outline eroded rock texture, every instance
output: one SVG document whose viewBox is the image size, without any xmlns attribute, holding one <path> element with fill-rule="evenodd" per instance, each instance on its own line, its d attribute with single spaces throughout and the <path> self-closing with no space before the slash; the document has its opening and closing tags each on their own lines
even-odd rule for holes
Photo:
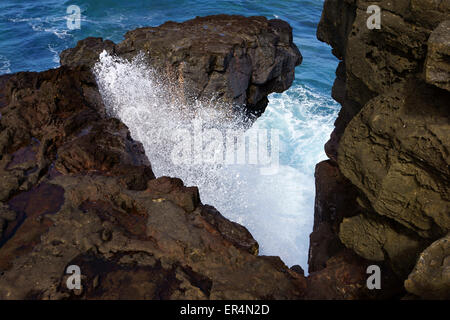
<svg viewBox="0 0 450 320">
<path fill-rule="evenodd" d="M 431 266 L 433 261 L 444 261 L 448 253 L 444 250 L 437 253 L 450 229 L 450 139 L 449 42 L 450 1 L 426 1 L 404 0 L 399 1 L 327 0 L 317 34 L 319 39 L 331 45 L 334 53 L 341 61 L 336 72 L 337 77 L 333 89 L 333 97 L 343 105 L 326 150 L 331 160 L 316 167 L 317 186 L 333 186 L 348 180 L 345 188 L 318 188 L 316 203 L 316 221 L 311 244 L 310 262 L 321 260 L 322 267 L 326 258 L 314 251 L 315 239 L 325 234 L 330 247 L 338 248 L 342 245 L 375 264 L 385 264 L 382 270 L 392 271 L 401 282 L 410 276 L 405 290 L 419 297 L 449 298 L 450 279 L 446 276 L 446 266 Z M 381 29 L 370 30 L 366 23 L 371 13 L 367 13 L 367 6 L 377 4 L 381 9 Z M 317 221 L 321 217 L 327 217 L 325 223 L 334 227 L 323 230 L 324 222 Z M 336 172 L 331 175 L 327 173 L 331 164 Z M 344 204 L 335 199 L 349 199 Z M 352 196 L 348 193 L 352 188 L 356 191 Z M 441 238 L 439 245 L 431 243 Z M 314 264 L 309 269 L 318 270 Z M 432 294 L 436 287 L 439 293 Z"/>
<path fill-rule="evenodd" d="M 307 283 L 303 275 L 287 268 L 279 258 L 258 256 L 258 245 L 246 228 L 226 219 L 212 207 L 202 204 L 196 187 L 185 187 L 180 179 L 165 177 L 156 179 L 141 144 L 132 140 L 128 129 L 120 120 L 107 117 L 103 103 L 90 68 L 103 48 L 129 56 L 147 48 L 161 51 L 158 59 L 181 72 L 176 77 L 183 77 L 203 88 L 209 82 L 211 93 L 216 89 L 232 94 L 228 97 L 242 103 L 250 99 L 259 107 L 269 91 L 286 89 L 292 81 L 295 65 L 300 62 L 300 54 L 292 43 L 291 29 L 285 22 L 254 18 L 220 16 L 198 19 L 183 24 L 167 23 L 161 27 L 140 29 L 128 33 L 125 42 L 116 46 L 110 42 L 91 38 L 80 42 L 77 47 L 62 54 L 63 67 L 39 73 L 25 72 L 0 77 L 0 299 L 297 299 L 304 296 Z M 82 275 L 82 289 L 68 291 L 66 268 L 71 265 L 79 265 Z M 235 85 L 245 90 L 237 95 Z M 157 59 L 153 52 L 149 57 Z M 210 69 L 202 69 L 206 63 Z"/>
<path fill-rule="evenodd" d="M 417 295 L 432 299 L 446 299 L 450 294 L 450 286 L 448 285 L 450 281 L 450 235 L 449 235 L 435 242 L 422 252 L 413 271 L 405 282 L 405 286 L 408 291 Z"/>
<path fill-rule="evenodd" d="M 257 115 L 263 112 L 268 103 L 267 95 L 273 92 L 282 92 L 291 86 L 294 79 L 294 68 L 301 63 L 302 57 L 292 38 L 292 28 L 284 21 L 275 19 L 269 20 L 263 17 L 252 17 L 245 19 L 239 16 L 219 15 L 215 16 L 201 17 L 181 23 L 167 22 L 158 27 L 141 28 L 125 33 L 125 40 L 116 45 L 110 41 L 104 41 L 99 38 L 90 38 L 80 41 L 75 48 L 64 51 L 61 55 L 61 65 L 73 66 L 82 64 L 92 66 L 96 61 L 100 52 L 105 50 L 120 57 L 130 59 L 141 53 L 145 55 L 146 59 L 165 79 L 169 80 L 172 89 L 179 98 L 187 102 L 215 99 L 235 106 L 245 105 L 248 111 Z"/>
<path fill-rule="evenodd" d="M 450 55 L 450 20 L 446 20 L 439 25 L 432 33 L 428 41 L 428 49 L 427 58 L 425 66 L 426 77 L 426 81 L 446 90 L 450 92 L 450 71 L 449 67 Z"/>
</svg>

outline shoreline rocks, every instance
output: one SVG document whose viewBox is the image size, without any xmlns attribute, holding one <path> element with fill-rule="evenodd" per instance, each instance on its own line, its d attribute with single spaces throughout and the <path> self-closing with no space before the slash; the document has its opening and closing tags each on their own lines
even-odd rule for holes
<svg viewBox="0 0 450 320">
<path fill-rule="evenodd" d="M 449 298 L 449 174 L 448 43 L 449 2 L 378 1 L 383 13 L 382 30 L 368 30 L 365 25 L 368 0 L 327 0 L 317 34 L 320 39 L 330 44 L 340 61 L 332 96 L 343 105 L 326 151 L 330 159 L 317 165 L 315 216 L 309 258 L 309 275 L 306 279 L 300 266 L 289 269 L 278 257 L 258 256 L 258 245 L 246 228 L 228 220 L 212 207 L 203 204 L 197 188 L 185 186 L 180 179 L 165 177 L 156 178 L 141 144 L 131 138 L 127 127 L 119 120 L 107 117 L 91 68 L 103 50 L 130 60 L 140 53 L 173 85 L 173 91 L 188 103 L 194 99 L 220 99 L 230 106 L 236 105 L 257 116 L 265 110 L 268 93 L 285 91 L 292 83 L 295 66 L 301 62 L 301 54 L 292 42 L 292 30 L 286 22 L 258 17 L 220 16 L 198 18 L 182 23 L 168 22 L 159 27 L 131 30 L 120 44 L 98 38 L 87 38 L 61 54 L 61 68 L 38 73 L 24 72 L 0 77 L 0 299 L 382 299 L 413 298 Z M 366 286 L 366 267 L 372 264 L 381 266 L 383 291 L 369 291 Z M 65 285 L 67 267 L 74 264 L 82 267 L 82 289 L 70 292 Z"/>
<path fill-rule="evenodd" d="M 416 297 L 450 299 L 444 287 L 450 288 L 450 279 L 444 276 L 448 263 L 445 255 L 435 258 L 445 261 L 442 270 L 430 266 L 437 244 L 443 242 L 450 229 L 449 184 L 450 115 L 448 105 L 450 94 L 448 86 L 450 62 L 447 58 L 449 46 L 447 29 L 450 7 L 448 2 L 393 1 L 380 1 L 376 3 L 381 9 L 381 29 L 369 30 L 365 24 L 370 15 L 365 11 L 372 2 L 363 0 L 326 0 L 317 33 L 319 39 L 331 45 L 334 53 L 341 61 L 336 72 L 333 96 L 342 106 L 334 131 L 325 148 L 330 162 L 338 173 L 332 175 L 326 174 L 326 163 L 319 164 L 316 169 L 316 185 L 322 186 L 338 184 L 344 177 L 355 191 L 350 200 L 347 188 L 335 189 L 335 199 L 348 199 L 344 212 L 356 212 L 338 222 L 339 228 L 327 229 L 328 246 L 344 246 L 375 264 L 382 265 L 383 272 L 393 272 L 400 281 L 398 286 L 390 295 L 396 297 L 398 292 L 405 289 Z M 315 217 L 332 216 L 336 209 L 323 200 L 328 198 L 327 188 L 317 188 Z M 320 238 L 321 226 L 317 221 L 311 239 Z M 319 252 L 312 250 L 310 261 L 324 260 Z M 433 295 L 431 291 L 439 287 L 441 295 Z M 405 287 L 401 284 L 408 278 Z M 312 240 L 311 249 L 316 246 Z"/>
<path fill-rule="evenodd" d="M 205 32 L 202 42 L 210 48 L 200 46 L 199 33 L 181 33 L 180 24 L 167 23 L 159 28 L 146 28 L 128 32 L 126 42 L 116 45 L 108 41 L 90 38 L 79 42 L 77 48 L 61 53 L 62 67 L 40 73 L 24 72 L 0 77 L 0 228 L 0 299 L 300 299 L 305 295 L 306 281 L 303 275 L 290 269 L 277 257 L 258 256 L 258 244 L 246 228 L 228 220 L 212 207 L 202 204 L 197 187 L 185 187 L 180 179 L 165 177 L 155 177 L 141 143 L 133 140 L 128 129 L 120 120 L 108 117 L 90 67 L 103 49 L 112 50 L 131 56 L 151 43 L 154 49 L 168 50 L 159 59 L 172 50 L 173 63 L 182 71 L 179 75 L 197 81 L 188 61 L 200 63 L 196 66 L 201 69 L 204 63 L 226 64 L 221 71 L 212 71 L 209 82 L 224 92 L 224 96 L 239 103 L 253 101 L 256 109 L 263 108 L 265 96 L 274 90 L 284 91 L 291 85 L 295 66 L 300 62 L 301 56 L 292 41 L 291 29 L 287 23 L 258 17 L 217 16 L 196 19 L 185 24 L 202 31 L 204 25 L 225 31 L 230 23 L 230 34 L 220 39 L 216 33 Z M 67 290 L 67 267 L 71 265 L 79 265 L 82 278 L 80 290 Z M 175 47 L 174 31 L 191 44 L 184 49 Z M 197 50 L 190 61 L 185 55 L 190 46 L 194 47 L 198 40 Z M 244 90 L 240 97 L 229 95 L 233 88 L 230 83 Z M 159 32 L 160 47 L 150 35 Z M 240 21 L 245 28 L 237 28 Z"/>
<path fill-rule="evenodd" d="M 292 38 L 292 29 L 287 22 L 277 19 L 268 20 L 263 17 L 255 17 L 243 18 L 242 16 L 217 15 L 198 18 L 179 23 L 169 21 L 157 27 L 146 27 L 127 32 L 123 41 L 117 44 L 98 38 L 89 38 L 79 41 L 76 47 L 63 51 L 60 56 L 61 65 L 74 66 L 82 65 L 93 66 L 99 55 L 103 50 L 122 58 L 131 59 L 142 53 L 145 57 L 145 61 L 159 73 L 163 82 L 167 83 L 179 99 L 188 105 L 196 100 L 205 101 L 219 101 L 226 105 L 241 107 L 245 105 L 245 110 L 256 117 L 264 111 L 268 103 L 267 97 L 270 93 L 286 91 L 293 83 L 295 67 L 302 62 L 302 57 Z"/>
</svg>

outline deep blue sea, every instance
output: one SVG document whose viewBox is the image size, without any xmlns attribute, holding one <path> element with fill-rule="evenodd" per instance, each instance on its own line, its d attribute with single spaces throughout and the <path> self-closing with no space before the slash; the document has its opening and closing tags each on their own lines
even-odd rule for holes
<svg viewBox="0 0 450 320">
<path fill-rule="evenodd" d="M 339 107 L 331 98 L 331 89 L 338 61 L 332 56 L 330 48 L 316 39 L 316 29 L 321 15 L 323 0 L 291 0 L 263 1 L 245 0 L 213 1 L 199 0 L 195 1 L 81 0 L 76 1 L 48 0 L 0 0 L 0 74 L 22 71 L 40 71 L 59 66 L 59 53 L 64 49 L 75 46 L 77 41 L 89 36 L 103 37 L 118 43 L 126 31 L 143 26 L 157 26 L 168 20 L 179 22 L 199 16 L 223 13 L 227 14 L 258 15 L 286 20 L 293 28 L 294 40 L 304 57 L 303 64 L 296 69 L 296 78 L 292 87 L 284 93 L 271 95 L 268 110 L 255 123 L 255 128 L 277 129 L 281 131 L 280 169 L 276 175 L 262 176 L 255 170 L 240 169 L 204 174 L 209 177 L 218 177 L 226 181 L 219 190 L 193 176 L 189 172 L 175 171 L 188 185 L 199 185 L 202 202 L 216 206 L 223 215 L 246 226 L 260 244 L 260 254 L 280 256 L 287 265 L 300 264 L 306 271 L 309 242 L 309 235 L 312 230 L 314 207 L 314 168 L 316 163 L 326 158 L 323 147 L 331 132 Z M 66 21 L 68 5 L 77 5 L 82 9 L 81 29 L 69 31 Z M 152 162 L 156 175 L 174 174 L 170 168 L 158 167 Z M 120 92 L 131 105 L 138 102 L 133 92 Z M 146 137 L 133 135 L 144 143 L 148 157 L 152 160 L 152 149 L 145 144 Z M 136 124 L 123 119 L 133 133 Z"/>
</svg>

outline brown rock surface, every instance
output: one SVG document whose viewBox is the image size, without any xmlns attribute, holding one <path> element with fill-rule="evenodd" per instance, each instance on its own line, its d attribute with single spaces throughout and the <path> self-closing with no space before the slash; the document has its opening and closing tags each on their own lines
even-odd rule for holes
<svg viewBox="0 0 450 320">
<path fill-rule="evenodd" d="M 426 246 L 448 234 L 450 227 L 450 180 L 449 169 L 450 129 L 449 97 L 447 85 L 450 62 L 448 58 L 448 21 L 450 14 L 450 1 L 404 1 L 326 0 L 317 34 L 319 39 L 331 45 L 334 53 L 341 61 L 336 72 L 337 77 L 333 89 L 333 96 L 342 106 L 335 128 L 325 149 L 332 162 L 336 163 L 339 174 L 318 176 L 317 185 L 338 185 L 342 174 L 357 191 L 347 202 L 349 211 L 354 212 L 356 206 L 360 206 L 360 214 L 348 216 L 338 223 L 340 228 L 323 228 L 328 246 L 343 244 L 363 257 L 393 269 L 402 281 L 407 278 Z M 333 213 L 326 200 L 330 191 L 325 188 L 317 188 L 315 218 Z M 365 25 L 370 14 L 365 9 L 374 3 L 381 8 L 381 29 L 371 30 Z M 409 291 L 424 298 L 433 296 L 431 292 L 433 285 L 411 280 Z M 348 188 L 335 189 L 335 199 L 349 199 Z M 416 266 L 416 279 L 420 279 L 420 274 L 440 271 L 430 268 L 425 272 L 423 262 L 421 267 Z M 428 249 L 422 255 L 427 255 L 427 261 L 432 261 L 436 250 Z M 318 250 L 310 257 L 310 261 L 319 261 L 322 254 Z M 442 285 L 447 279 L 437 277 L 436 286 Z M 318 246 L 311 242 L 311 252 Z M 319 272 L 327 273 L 328 266 Z M 419 295 L 417 287 L 424 290 Z"/>
<path fill-rule="evenodd" d="M 428 49 L 427 58 L 425 66 L 426 81 L 431 84 L 435 85 L 448 91 L 450 91 L 450 62 L 449 64 L 450 56 L 450 20 L 446 20 L 439 25 L 432 33 L 428 41 Z"/>
<path fill-rule="evenodd" d="M 310 240 L 309 259 L 308 263 L 309 267 L 308 272 L 314 272 L 319 271 L 325 268 L 328 260 L 343 248 L 338 236 L 339 231 L 339 227 L 344 217 L 348 217 L 356 215 L 361 210 L 355 200 L 356 195 L 356 189 L 340 172 L 336 164 L 329 160 L 317 164 L 315 174 L 316 188 L 315 211 L 313 231 L 310 236 Z"/>
<path fill-rule="evenodd" d="M 297 299 L 304 296 L 306 287 L 305 276 L 289 269 L 278 257 L 258 256 L 258 245 L 246 228 L 228 220 L 213 208 L 202 204 L 197 188 L 184 186 L 180 179 L 165 177 L 156 179 L 141 144 L 131 138 L 128 129 L 121 121 L 108 117 L 89 66 L 102 49 L 127 51 L 125 43 L 116 47 L 113 43 L 92 38 L 80 42 L 77 47 L 62 54 L 62 60 L 68 64 L 59 68 L 38 73 L 26 72 L 0 77 L 0 299 Z M 286 90 L 292 80 L 295 65 L 300 62 L 300 55 L 292 43 L 290 27 L 282 21 L 251 18 L 218 16 L 187 22 L 194 29 L 206 25 L 224 29 L 230 23 L 230 35 L 224 36 L 225 42 L 220 41 L 215 31 L 209 31 L 215 36 L 200 38 L 194 33 L 183 33 L 178 40 L 199 44 L 196 59 L 205 54 L 200 43 L 210 46 L 206 60 L 211 62 L 212 52 L 217 48 L 215 62 L 227 64 L 217 74 L 223 73 L 232 78 L 243 70 L 253 70 L 254 79 L 245 79 L 250 92 L 263 96 L 272 90 Z M 189 61 L 174 44 L 172 37 L 180 24 L 166 23 L 162 28 L 139 29 L 127 35 L 128 42 L 135 38 L 136 52 L 149 44 L 140 37 L 151 34 L 150 30 L 171 36 L 158 47 Z M 81 269 L 83 287 L 79 290 L 68 290 L 66 268 L 77 264 Z M 256 65 L 244 63 L 251 55 Z M 232 87 L 225 79 L 223 91 Z M 183 61 L 174 59 L 171 63 L 183 65 Z M 247 29 L 236 29 L 240 21 Z M 261 61 L 256 57 L 267 54 Z M 257 73 L 270 70 L 267 74 Z"/>
<path fill-rule="evenodd" d="M 326 263 L 326 267 L 316 272 L 311 273 L 307 279 L 307 288 L 305 298 L 307 300 L 360 300 L 387 299 L 400 296 L 404 293 L 401 287 L 401 283 L 396 276 L 387 265 L 366 260 L 360 257 L 348 249 L 344 249 L 333 255 Z M 367 280 L 370 275 L 367 272 L 367 267 L 374 264 L 379 265 L 382 269 L 381 280 L 382 290 L 369 290 L 367 286 Z"/>
<path fill-rule="evenodd" d="M 450 178 L 448 150 L 450 149 L 450 141 L 449 137 L 450 127 L 448 104 L 450 93 L 426 85 L 422 83 L 413 81 L 405 84 L 391 87 L 391 91 L 371 100 L 349 124 L 340 142 L 338 161 L 341 172 L 353 182 L 368 198 L 373 208 L 377 213 L 395 220 L 426 238 L 436 238 L 450 230 L 450 195 L 448 182 Z"/>
<path fill-rule="evenodd" d="M 450 299 L 450 234 L 441 239 L 437 240 L 422 252 L 413 271 L 405 282 L 405 288 L 411 293 L 425 298 L 434 299 Z"/>
<path fill-rule="evenodd" d="M 35 298 L 46 299 L 74 298 L 125 299 L 289 299 L 301 297 L 305 286 L 304 278 L 288 269 L 277 257 L 258 257 L 234 244 L 255 242 L 249 233 L 244 234 L 237 226 L 235 231 L 241 234 L 239 241 L 224 236 L 212 223 L 221 224 L 217 217 L 204 210 L 195 194 L 187 192 L 186 197 L 191 196 L 196 209 L 191 212 L 184 209 L 177 201 L 172 199 L 173 189 L 180 193 L 183 187 L 178 179 L 160 178 L 149 182 L 166 185 L 157 192 L 150 189 L 139 191 L 125 189 L 118 184 L 115 177 L 99 175 L 61 175 L 50 180 L 47 185 L 64 191 L 64 202 L 57 212 L 42 212 L 43 217 L 49 220 L 47 227 L 30 251 L 24 252 L 19 246 L 24 244 L 14 239 L 23 236 L 25 222 L 16 232 L 7 245 L 0 250 L 1 261 L 9 252 L 14 251 L 14 257 L 9 254 L 10 267 L 5 269 L 0 281 L 0 297 L 11 299 Z M 65 285 L 65 268 L 74 264 L 80 266 L 83 276 L 81 292 L 68 291 Z M 26 221 L 36 217 L 29 215 Z"/>
</svg>

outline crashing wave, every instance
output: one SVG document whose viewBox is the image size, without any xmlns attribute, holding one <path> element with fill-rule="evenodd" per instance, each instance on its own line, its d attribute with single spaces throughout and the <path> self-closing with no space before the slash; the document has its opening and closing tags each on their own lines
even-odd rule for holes
<svg viewBox="0 0 450 320">
<path fill-rule="evenodd" d="M 142 143 L 156 176 L 168 176 L 179 177 L 188 185 L 195 185 L 199 187 L 202 202 L 213 205 L 228 218 L 247 227 L 259 243 L 261 254 L 280 256 L 287 265 L 299 264 L 306 266 L 310 233 L 312 229 L 314 193 L 314 164 L 326 157 L 322 150 L 326 138 L 331 131 L 336 115 L 331 102 L 303 87 L 296 87 L 283 94 L 274 95 L 266 113 L 249 128 L 249 122 L 240 113 L 231 115 L 225 111 L 230 109 L 213 102 L 198 102 L 187 106 L 177 98 L 152 68 L 145 64 L 143 55 L 129 61 L 115 57 L 103 52 L 94 70 L 103 100 L 110 115 L 119 118 L 129 127 L 132 137 Z M 190 155 L 177 162 L 175 149 L 191 150 Z M 226 162 L 227 150 L 236 151 L 235 161 Z M 215 142 L 198 147 L 199 138 Z M 204 161 L 203 156 L 209 152 L 216 161 Z M 239 151 L 246 149 L 245 159 L 238 161 Z M 234 134 L 232 148 L 226 142 L 229 136 Z M 261 161 L 261 151 L 267 147 L 265 161 Z M 252 141 L 258 143 L 258 148 L 252 150 Z M 320 105 L 326 112 L 317 112 Z M 276 171 L 263 170 L 273 168 L 276 163 Z M 216 139 L 221 133 L 223 139 Z M 290 161 L 295 158 L 301 162 Z"/>
</svg>

